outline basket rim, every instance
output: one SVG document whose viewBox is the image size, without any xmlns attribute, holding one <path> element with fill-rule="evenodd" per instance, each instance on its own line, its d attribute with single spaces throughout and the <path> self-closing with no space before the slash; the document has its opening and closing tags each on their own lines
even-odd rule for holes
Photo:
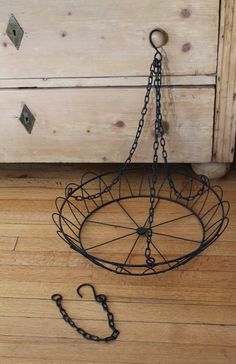
<svg viewBox="0 0 236 364">
<path fill-rule="evenodd" d="M 59 230 L 63 235 L 65 241 L 75 250 L 94 263 L 114 272 L 111 268 L 104 266 L 105 263 L 117 268 L 147 268 L 147 265 L 143 264 L 135 264 L 121 263 L 110 261 L 94 256 L 86 251 L 81 241 L 81 231 L 88 217 L 92 215 L 96 211 L 107 205 L 115 202 L 116 200 L 111 200 L 98 206 L 87 215 L 83 220 L 79 228 L 78 240 L 78 244 L 81 244 L 82 248 L 69 238 L 69 237 L 64 231 L 62 224 L 62 212 L 64 207 L 67 202 L 77 190 L 82 188 L 82 187 L 95 180 L 111 174 L 117 173 L 117 170 L 113 170 L 98 174 L 89 171 L 84 174 L 81 179 L 82 183 L 80 185 L 72 183 L 68 184 L 65 189 L 65 197 L 61 197 L 63 201 L 59 209 L 57 206 L 59 221 Z M 185 204 L 181 203 L 181 199 L 173 199 L 159 196 L 160 199 L 169 201 L 180 205 L 191 212 L 197 219 L 200 223 L 203 231 L 203 237 L 197 248 L 188 253 L 171 260 L 155 263 L 153 267 L 163 266 L 163 267 L 171 263 L 176 262 L 173 266 L 169 267 L 164 270 L 151 273 L 144 273 L 147 274 L 156 274 L 168 270 L 173 269 L 191 259 L 205 249 L 219 237 L 226 227 L 221 231 L 221 229 L 227 217 L 229 208 L 224 212 L 224 203 L 227 202 L 229 207 L 229 203 L 230 202 L 222 200 L 223 196 L 223 192 L 220 186 L 216 185 L 212 186 L 208 183 L 208 179 L 206 178 L 207 183 L 205 183 L 201 180 L 199 180 L 198 175 L 191 175 L 191 179 L 196 180 L 198 183 L 203 184 L 209 189 L 202 194 L 212 192 L 216 197 L 219 202 L 219 206 L 222 211 L 222 219 L 218 219 L 219 225 L 210 235 L 206 241 L 205 238 L 205 234 L 204 225 L 201 219 L 196 212 L 191 209 Z M 135 166 L 135 169 L 132 165 L 132 168 L 126 168 L 125 172 L 137 171 L 141 169 L 144 175 L 147 171 L 151 172 L 151 167 Z M 178 167 L 174 169 L 175 173 L 186 177 L 190 177 L 189 173 L 184 173 L 183 170 L 186 171 L 183 167 Z M 149 197 L 149 195 L 145 195 L 141 196 L 127 196 L 118 198 L 117 200 L 127 199 L 133 197 Z M 169 176 L 161 176 L 163 179 L 159 192 Z M 77 187 L 68 193 L 68 188 L 69 188 L 72 184 Z M 83 178 L 90 174 L 94 175 L 90 178 L 83 182 Z M 140 275 L 140 273 L 130 273 L 120 272 L 121 274 Z M 219 188 L 220 193 L 214 190 L 214 188 Z M 179 170 L 181 168 L 181 173 Z"/>
</svg>

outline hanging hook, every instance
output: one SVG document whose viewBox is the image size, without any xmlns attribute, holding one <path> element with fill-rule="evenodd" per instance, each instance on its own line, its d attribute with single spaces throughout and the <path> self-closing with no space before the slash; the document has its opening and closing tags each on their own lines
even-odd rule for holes
<svg viewBox="0 0 236 364">
<path fill-rule="evenodd" d="M 156 28 L 152 30 L 149 35 L 149 39 L 150 43 L 155 50 L 158 51 L 158 48 L 160 48 L 165 45 L 168 41 L 168 35 L 163 29 L 159 28 Z M 154 33 L 159 36 L 159 44 L 157 47 L 155 44 L 155 40 L 153 38 Z"/>
<path fill-rule="evenodd" d="M 92 289 L 95 300 L 99 303 L 105 303 L 107 299 L 107 297 L 103 294 L 99 294 L 98 296 L 95 289 L 91 284 L 87 283 L 85 283 L 81 285 L 77 288 L 77 292 L 80 297 L 83 298 L 83 296 L 80 292 L 82 287 L 86 286 L 91 288 Z"/>
<path fill-rule="evenodd" d="M 85 284 L 81 284 L 77 289 L 77 292 L 80 297 L 83 298 L 83 296 L 80 292 L 82 287 L 87 286 L 91 288 L 93 292 L 95 300 L 97 300 L 97 296 L 95 288 L 90 284 L 88 283 L 83 283 Z"/>
</svg>

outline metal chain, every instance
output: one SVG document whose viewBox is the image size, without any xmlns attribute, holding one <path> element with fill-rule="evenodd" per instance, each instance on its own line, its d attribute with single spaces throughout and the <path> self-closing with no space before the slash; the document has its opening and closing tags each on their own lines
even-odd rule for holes
<svg viewBox="0 0 236 364">
<path fill-rule="evenodd" d="M 162 70 L 162 56 L 158 49 L 155 55 L 153 63 L 154 71 L 154 81 L 156 109 L 154 128 L 155 128 L 153 148 L 152 176 L 150 188 L 150 204 L 148 220 L 149 229 L 148 229 L 146 234 L 147 240 L 147 245 L 145 251 L 146 263 L 151 269 L 155 264 L 155 259 L 151 255 L 152 231 L 152 227 L 154 216 L 155 202 L 157 197 L 155 187 L 157 180 L 158 153 L 159 143 L 163 149 L 162 155 L 163 155 L 164 162 L 167 161 L 167 153 L 165 149 L 165 145 L 164 132 L 162 123 L 161 102 L 161 92 Z"/>
<path fill-rule="evenodd" d="M 100 303 L 102 305 L 103 309 L 107 314 L 108 322 L 109 327 L 112 329 L 112 333 L 110 336 L 102 338 L 95 335 L 91 334 L 80 327 L 79 328 L 76 324 L 68 314 L 66 310 L 63 308 L 62 303 L 62 298 L 63 298 L 61 294 L 54 294 L 51 298 L 52 300 L 56 302 L 57 307 L 58 307 L 64 321 L 67 323 L 86 339 L 98 342 L 108 342 L 116 340 L 120 333 L 118 329 L 116 329 L 114 320 L 114 316 L 110 310 L 107 304 L 107 297 L 103 294 L 101 294 L 97 295 L 95 290 L 93 286 L 89 284 L 86 283 L 78 287 L 77 291 L 80 296 L 82 297 L 83 296 L 79 292 L 82 286 L 88 286 L 92 288 L 96 302 Z"/>
<path fill-rule="evenodd" d="M 177 198 L 192 200 L 197 196 L 202 194 L 204 188 L 204 184 L 202 184 L 203 187 L 199 189 L 196 194 L 188 196 L 183 196 L 176 188 L 173 181 L 169 168 L 167 151 L 165 147 L 166 143 L 164 136 L 164 130 L 162 121 L 161 102 L 162 73 L 162 55 L 157 48 L 156 53 L 152 64 L 154 77 L 154 85 L 156 96 L 155 103 L 156 101 L 156 110 L 154 127 L 155 131 L 154 135 L 153 152 L 152 172 L 152 176 L 150 188 L 150 206 L 149 210 L 148 223 L 149 227 L 146 234 L 147 239 L 147 243 L 145 251 L 146 263 L 150 268 L 154 267 L 155 263 L 155 258 L 151 256 L 152 232 L 152 226 L 154 218 L 155 201 L 157 199 L 155 187 L 157 180 L 158 153 L 159 144 L 161 145 L 162 151 L 162 156 L 167 172 L 168 181 L 170 186 L 173 190 Z"/>
<path fill-rule="evenodd" d="M 151 64 L 150 68 L 150 72 L 146 88 L 146 93 L 144 99 L 144 105 L 141 111 L 141 116 L 138 123 L 138 126 L 134 140 L 130 149 L 129 154 L 125 161 L 120 169 L 118 174 L 109 185 L 105 187 L 102 191 L 95 194 L 90 195 L 86 196 L 75 196 L 76 201 L 77 200 L 82 200 L 86 199 L 90 200 L 91 199 L 95 199 L 99 197 L 103 194 L 111 190 L 114 185 L 120 180 L 126 168 L 131 162 L 134 153 L 138 145 L 139 139 L 141 135 L 143 128 L 145 120 L 145 116 L 146 116 L 148 110 L 148 106 L 150 98 L 150 94 L 152 89 L 153 84 L 155 67 L 154 65 L 156 57 L 156 53 L 153 61 Z M 71 190 L 69 194 L 73 194 L 73 190 Z"/>
<path fill-rule="evenodd" d="M 181 198 L 185 200 L 192 200 L 201 195 L 204 191 L 205 175 L 200 175 L 199 177 L 202 183 L 202 186 L 195 194 L 187 196 L 182 195 L 176 188 L 170 172 L 167 157 L 167 152 L 165 148 L 165 144 L 164 131 L 162 122 L 161 105 L 160 98 L 161 100 L 161 95 L 160 88 L 161 90 L 162 67 L 162 55 L 158 49 L 154 47 L 156 51 L 155 55 L 150 67 L 150 72 L 146 88 L 146 93 L 144 99 L 144 105 L 141 111 L 141 116 L 138 123 L 138 126 L 135 137 L 128 156 L 119 171 L 117 175 L 108 186 L 107 186 L 100 192 L 93 194 L 88 194 L 87 196 L 81 195 L 73 196 L 73 190 L 71 187 L 68 191 L 68 195 L 72 195 L 72 197 L 79 201 L 87 199 L 89 200 L 98 198 L 105 193 L 110 191 L 115 184 L 120 180 L 126 168 L 131 162 L 133 156 L 136 150 L 143 128 L 150 98 L 150 95 L 153 85 L 156 90 L 156 115 L 155 130 L 154 151 L 152 171 L 155 174 L 156 167 L 153 166 L 157 164 L 158 157 L 156 151 L 160 143 L 162 150 L 162 156 L 167 172 L 167 176 L 170 187 L 174 192 L 177 198 Z M 153 221 L 151 216 L 149 218 L 149 224 Z M 152 215 L 153 206 L 149 208 Z M 153 188 L 150 194 L 154 194 Z M 157 179 L 153 176 L 152 181 Z M 150 236 L 151 232 L 149 230 L 148 235 Z M 150 200 L 154 200 L 152 196 Z M 154 201 L 150 202 L 153 205 Z M 148 256 L 148 249 L 147 254 Z"/>
<path fill-rule="evenodd" d="M 146 88 L 146 93 L 144 99 L 144 105 L 141 111 L 141 115 L 135 137 L 134 141 L 129 152 L 129 155 L 123 165 L 121 169 L 121 171 L 125 170 L 126 166 L 131 162 L 133 155 L 138 145 L 138 142 L 142 132 L 145 120 L 145 117 L 148 110 L 148 106 L 150 98 L 150 94 L 152 89 L 154 77 L 155 69 L 154 63 L 155 59 L 155 56 L 153 61 L 150 67 L 150 72 Z"/>
</svg>

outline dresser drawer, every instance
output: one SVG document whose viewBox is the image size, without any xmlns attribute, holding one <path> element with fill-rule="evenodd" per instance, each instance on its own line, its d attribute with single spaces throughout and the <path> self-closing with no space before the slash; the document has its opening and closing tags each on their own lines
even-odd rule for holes
<svg viewBox="0 0 236 364">
<path fill-rule="evenodd" d="M 0 5 L 0 99 L 1 112 L 0 162 L 122 162 L 126 157 L 134 137 L 143 101 L 149 68 L 154 52 L 149 42 L 149 33 L 156 28 L 162 28 L 168 35 L 168 41 L 161 50 L 163 57 L 163 70 L 162 91 L 165 95 L 163 108 L 168 151 L 170 162 L 185 162 L 205 164 L 205 169 L 209 169 L 208 162 L 213 162 L 213 168 L 222 163 L 222 170 L 227 170 L 227 163 L 233 160 L 235 147 L 235 84 L 236 60 L 235 46 L 236 22 L 236 0 L 39 0 L 1 0 Z M 140 147 L 135 154 L 135 162 L 152 161 L 151 149 L 153 141 L 152 117 L 149 115 Z M 19 120 L 23 105 L 27 105 L 36 119 L 32 133 L 28 134 Z M 14 27 L 7 31 L 9 20 L 16 19 L 24 34 L 17 50 L 11 39 Z"/>
<path fill-rule="evenodd" d="M 0 154 L 0 162 L 122 162 L 126 157 L 135 134 L 145 91 L 144 88 L 101 88 L 25 90 L 0 90 L 1 119 Z M 163 113 L 169 157 L 170 161 L 195 162 L 202 161 L 206 162 L 211 161 L 213 124 L 214 92 L 214 87 L 177 87 L 163 89 Z M 152 161 L 153 126 L 154 115 L 149 112 L 142 137 L 140 146 L 135 154 L 135 162 Z M 35 118 L 35 125 L 30 135 L 18 119 L 24 104 L 28 106 Z"/>
<path fill-rule="evenodd" d="M 0 26 L 1 32 L 0 45 L 0 78 L 22 78 L 87 77 L 140 76 L 148 74 L 148 65 L 153 54 L 153 50 L 148 41 L 148 37 L 151 30 L 157 27 L 163 28 L 168 34 L 169 40 L 165 47 L 165 51 L 168 56 L 168 72 L 173 75 L 208 75 L 216 72 L 219 7 L 219 0 L 182 0 L 122 0 L 118 1 L 110 0 L 39 0 L 0 1 Z M 5 33 L 9 18 L 13 14 L 25 32 L 18 51 Z"/>
</svg>

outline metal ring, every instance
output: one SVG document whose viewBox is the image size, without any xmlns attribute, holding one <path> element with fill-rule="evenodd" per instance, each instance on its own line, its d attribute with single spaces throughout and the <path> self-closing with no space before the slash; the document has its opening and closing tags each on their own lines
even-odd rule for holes
<svg viewBox="0 0 236 364">
<path fill-rule="evenodd" d="M 58 294 L 53 294 L 55 295 L 52 295 L 51 299 L 56 302 L 56 301 L 61 300 L 62 300 L 62 295 Z"/>
<path fill-rule="evenodd" d="M 158 50 L 156 49 L 160 48 L 168 42 L 168 35 L 163 29 L 159 28 L 156 28 L 152 30 L 149 35 L 149 39 L 150 43 L 155 50 Z M 158 32 L 162 34 L 163 36 L 164 41 L 163 43 L 160 47 L 156 47 L 153 41 L 152 37 L 155 32 Z"/>
</svg>

